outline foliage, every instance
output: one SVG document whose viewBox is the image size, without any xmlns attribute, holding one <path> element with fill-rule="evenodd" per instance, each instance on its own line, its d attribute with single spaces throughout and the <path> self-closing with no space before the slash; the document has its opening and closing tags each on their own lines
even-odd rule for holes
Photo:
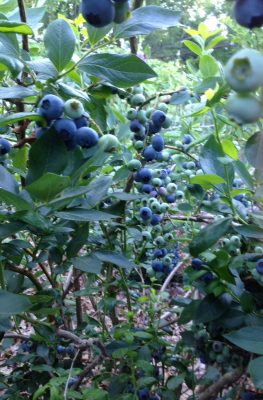
<svg viewBox="0 0 263 400">
<path fill-rule="evenodd" d="M 86 24 L 82 16 L 68 13 L 43 27 L 43 7 L 26 9 L 27 21 L 18 21 L 19 11 L 12 0 L 1 4 L 0 39 L 1 112 L 0 127 L 0 331 L 4 362 L 0 375 L 1 399 L 15 400 L 24 399 L 148 400 L 173 399 L 251 398 L 263 388 L 261 373 L 262 357 L 263 216 L 261 209 L 262 197 L 262 135 L 259 117 L 252 124 L 238 125 L 226 111 L 226 99 L 231 91 L 226 82 L 222 60 L 213 49 L 225 39 L 220 29 L 210 30 L 202 23 L 180 31 L 185 36 L 184 45 L 193 55 L 182 68 L 177 62 L 160 65 L 154 60 L 146 61 L 129 52 L 129 37 L 144 36 L 163 28 L 178 26 L 179 13 L 151 5 L 134 10 L 131 17 L 120 24 L 110 24 L 100 29 Z M 254 92 L 262 108 L 261 80 L 259 85 L 245 88 Z M 242 68 L 253 61 L 249 57 L 241 60 Z M 238 94 L 241 87 L 233 86 Z"/>
</svg>

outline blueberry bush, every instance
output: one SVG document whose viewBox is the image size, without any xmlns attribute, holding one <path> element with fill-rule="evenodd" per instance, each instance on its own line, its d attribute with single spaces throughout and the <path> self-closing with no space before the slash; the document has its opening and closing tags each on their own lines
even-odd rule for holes
<svg viewBox="0 0 263 400">
<path fill-rule="evenodd" d="M 45 7 L 26 8 L 22 0 L 0 3 L 0 91 L 1 107 L 0 130 L 0 330 L 1 347 L 0 390 L 2 400 L 70 400 L 166 400 L 263 399 L 263 364 L 263 214 L 261 210 L 263 195 L 263 137 L 261 120 L 263 107 L 263 55 L 260 48 L 235 48 L 224 63 L 214 52 L 215 46 L 227 39 L 221 29 L 209 30 L 204 22 L 190 28 L 180 25 L 180 11 L 123 0 L 82 0 L 81 4 L 72 4 L 70 15 L 53 18 L 48 7 L 50 22 L 45 25 Z M 160 82 L 151 62 L 135 54 L 140 45 L 140 37 L 175 26 L 187 35 L 184 45 L 192 54 L 179 72 L 170 63 Z M 237 0 L 233 5 L 233 23 L 251 29 L 263 26 L 262 2 L 258 0 Z"/>
</svg>

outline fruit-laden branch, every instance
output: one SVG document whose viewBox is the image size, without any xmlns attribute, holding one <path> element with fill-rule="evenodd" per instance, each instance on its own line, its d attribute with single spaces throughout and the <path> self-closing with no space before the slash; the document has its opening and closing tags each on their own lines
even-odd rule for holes
<svg viewBox="0 0 263 400">
<path fill-rule="evenodd" d="M 225 386 L 228 387 L 240 379 L 244 371 L 242 368 L 238 368 L 231 372 L 229 372 L 225 374 L 216 382 L 208 387 L 204 388 L 200 388 L 198 398 L 200 400 L 211 400 L 215 399 Z"/>
</svg>

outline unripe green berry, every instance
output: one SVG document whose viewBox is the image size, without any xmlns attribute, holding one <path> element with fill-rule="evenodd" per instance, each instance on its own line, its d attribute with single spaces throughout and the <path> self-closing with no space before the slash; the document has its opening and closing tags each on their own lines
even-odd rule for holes
<svg viewBox="0 0 263 400">
<path fill-rule="evenodd" d="M 169 205 L 166 203 L 162 203 L 160 207 L 160 212 L 163 213 L 167 212 L 169 209 Z"/>
<path fill-rule="evenodd" d="M 180 199 L 184 198 L 184 192 L 183 192 L 179 190 L 176 192 L 176 198 L 180 200 Z"/>
<path fill-rule="evenodd" d="M 135 171 L 139 170 L 142 166 L 142 165 L 140 161 L 136 159 L 133 159 L 128 162 L 127 167 L 130 171 Z"/>
<path fill-rule="evenodd" d="M 84 113 L 85 112 L 84 108 L 82 104 L 79 100 L 75 99 L 70 99 L 66 101 L 64 105 L 64 110 L 66 115 L 71 118 L 74 119 L 80 118 Z"/>
<path fill-rule="evenodd" d="M 151 182 L 153 186 L 157 186 L 158 187 L 162 186 L 162 180 L 159 178 L 153 178 Z"/>
<path fill-rule="evenodd" d="M 144 147 L 144 142 L 140 140 L 139 141 L 135 141 L 134 144 L 134 148 L 139 151 L 143 149 Z"/>
<path fill-rule="evenodd" d="M 168 183 L 168 185 L 166 187 L 167 192 L 170 194 L 171 194 L 175 193 L 177 189 L 177 185 L 176 184 L 171 182 L 172 183 Z"/>
<path fill-rule="evenodd" d="M 170 265 L 172 261 L 171 256 L 170 258 L 167 254 L 163 259 L 163 263 L 165 266 L 169 266 Z"/>
<path fill-rule="evenodd" d="M 105 152 L 113 152 L 117 150 L 120 144 L 118 138 L 115 136 L 111 134 L 106 134 L 99 138 L 98 146 Z"/>
<path fill-rule="evenodd" d="M 160 103 L 159 103 L 157 108 L 165 113 L 168 111 L 168 107 L 166 103 L 162 102 Z"/>
<path fill-rule="evenodd" d="M 195 166 L 195 162 L 191 161 L 187 163 L 187 169 L 191 169 L 189 170 L 194 169 L 195 169 L 196 165 Z"/>
<path fill-rule="evenodd" d="M 151 208 L 154 213 L 159 213 L 160 211 L 160 203 L 156 201 L 151 203 Z"/>
<path fill-rule="evenodd" d="M 143 110 L 139 110 L 137 114 L 137 117 L 138 121 L 142 123 L 143 124 L 145 124 L 147 121 L 146 112 Z"/>
<path fill-rule="evenodd" d="M 230 240 L 231 244 L 235 245 L 236 247 L 240 247 L 241 245 L 241 241 L 239 237 L 240 236 L 231 236 Z"/>
<path fill-rule="evenodd" d="M 141 93 L 137 93 L 139 94 L 136 94 L 132 96 L 130 101 L 132 106 L 139 106 L 143 104 L 146 100 L 144 95 Z"/>
<path fill-rule="evenodd" d="M 172 119 L 168 116 L 166 116 L 166 118 L 163 124 L 162 123 L 162 127 L 165 129 L 168 129 L 172 124 Z"/>
<path fill-rule="evenodd" d="M 127 113 L 127 119 L 132 120 L 136 119 L 137 115 L 137 110 L 133 108 L 131 108 Z"/>
<path fill-rule="evenodd" d="M 155 243 L 158 247 L 160 247 L 164 246 L 165 242 L 163 237 L 162 236 L 158 236 L 157 238 L 156 236 Z"/>
<path fill-rule="evenodd" d="M 174 238 L 172 233 L 165 233 L 164 236 L 165 241 L 168 242 L 173 240 Z"/>
<path fill-rule="evenodd" d="M 256 246 L 254 251 L 256 252 L 254 253 L 261 253 L 262 255 L 263 251 L 263 248 L 259 246 Z"/>
<path fill-rule="evenodd" d="M 146 231 L 142 231 L 142 238 L 147 241 L 150 240 L 151 240 L 152 236 L 151 238 L 151 233 L 150 232 L 145 230 Z"/>
</svg>

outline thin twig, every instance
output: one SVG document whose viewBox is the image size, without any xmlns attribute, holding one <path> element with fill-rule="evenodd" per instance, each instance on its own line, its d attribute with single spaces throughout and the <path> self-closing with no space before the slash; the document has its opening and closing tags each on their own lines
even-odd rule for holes
<svg viewBox="0 0 263 400">
<path fill-rule="evenodd" d="M 71 364 L 68 376 L 65 387 L 64 394 L 64 400 L 67 400 L 67 395 L 68 387 L 71 376 L 71 375 L 73 368 L 75 362 L 78 356 L 80 351 L 78 350 L 74 356 L 74 357 Z"/>
<path fill-rule="evenodd" d="M 164 292 L 173 278 L 174 276 L 178 271 L 184 264 L 183 262 L 179 262 L 167 277 L 164 282 L 159 292 L 155 305 L 155 310 L 157 310 L 160 302 L 162 292 Z"/>
</svg>

